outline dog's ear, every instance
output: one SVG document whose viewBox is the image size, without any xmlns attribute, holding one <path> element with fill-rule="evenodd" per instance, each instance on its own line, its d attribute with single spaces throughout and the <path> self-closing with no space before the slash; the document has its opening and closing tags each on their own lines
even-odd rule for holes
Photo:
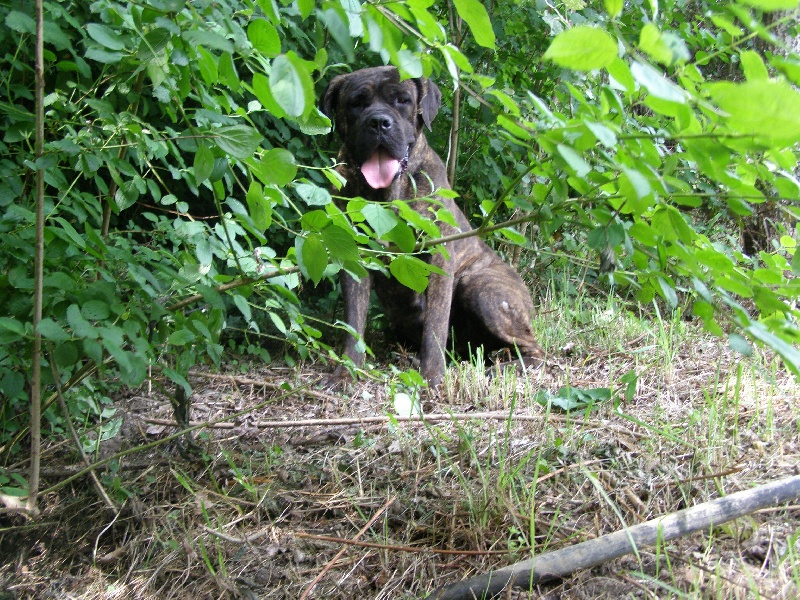
<svg viewBox="0 0 800 600">
<path fill-rule="evenodd" d="M 340 93 L 346 78 L 347 74 L 335 76 L 323 92 L 320 102 L 320 109 L 329 119 L 333 120 L 337 111 Z"/>
<path fill-rule="evenodd" d="M 419 93 L 418 112 L 425 126 L 430 130 L 432 129 L 431 124 L 433 120 L 438 113 L 441 103 L 441 91 L 435 83 L 426 78 L 419 78 L 417 82 Z"/>
</svg>

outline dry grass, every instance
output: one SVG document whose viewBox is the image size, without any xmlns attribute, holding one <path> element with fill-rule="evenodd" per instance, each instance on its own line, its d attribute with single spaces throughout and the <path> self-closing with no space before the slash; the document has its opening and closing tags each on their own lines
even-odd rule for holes
<svg viewBox="0 0 800 600">
<path fill-rule="evenodd" d="M 330 419 L 393 414 L 393 393 L 410 392 L 396 376 L 361 383 L 341 397 L 318 385 L 319 370 L 249 370 L 245 376 L 265 386 L 222 378 L 195 378 L 194 419 L 210 420 L 271 400 L 264 408 L 201 435 L 205 458 L 193 464 L 178 458 L 170 445 L 125 458 L 102 478 L 110 493 L 125 504 L 116 518 L 103 507 L 86 477 L 43 498 L 44 516 L 35 524 L 0 515 L 0 598 L 245 598 L 296 599 L 322 574 L 308 598 L 421 598 L 438 586 L 528 557 L 532 548 L 537 552 L 563 547 L 719 496 L 796 473 L 800 464 L 800 395 L 797 384 L 770 357 L 742 358 L 682 321 L 650 326 L 608 311 L 595 311 L 580 328 L 573 323 L 551 323 L 560 333 L 542 332 L 553 348 L 573 345 L 543 370 L 491 379 L 469 363 L 452 367 L 440 396 L 422 399 L 425 413 L 505 411 L 509 418 L 468 418 L 436 423 L 332 423 Z M 513 598 L 794 598 L 800 593 L 800 505 L 764 511 L 707 532 L 660 545 Z M 571 414 L 549 410 L 534 400 L 539 389 L 555 392 L 562 386 L 624 390 L 620 377 L 632 370 L 639 376 L 635 395 Z M 135 445 L 170 432 L 152 420 L 170 418 L 168 401 L 131 395 L 118 401 L 127 422 L 115 444 Z M 62 444 L 47 454 L 48 480 L 54 484 L 75 460 Z M 286 428 L 260 426 L 273 419 L 318 419 L 314 425 Z M 329 538 L 351 539 L 379 511 L 379 519 L 351 546 Z"/>
</svg>

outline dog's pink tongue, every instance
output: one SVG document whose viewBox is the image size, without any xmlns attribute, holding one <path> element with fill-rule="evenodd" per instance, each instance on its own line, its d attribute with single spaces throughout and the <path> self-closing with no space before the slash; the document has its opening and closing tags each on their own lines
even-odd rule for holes
<svg viewBox="0 0 800 600">
<path fill-rule="evenodd" d="M 382 148 L 380 148 L 361 166 L 361 171 L 369 185 L 374 189 L 388 188 L 391 185 L 400 168 L 400 162 Z"/>
</svg>

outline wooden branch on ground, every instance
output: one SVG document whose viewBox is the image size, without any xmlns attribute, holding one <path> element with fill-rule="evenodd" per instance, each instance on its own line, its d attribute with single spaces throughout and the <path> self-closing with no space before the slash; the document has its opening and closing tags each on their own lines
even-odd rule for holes
<svg viewBox="0 0 800 600">
<path fill-rule="evenodd" d="M 798 475 L 735 493 L 674 513 L 560 550 L 549 552 L 489 573 L 481 575 L 439 588 L 429 596 L 427 600 L 459 600 L 490 599 L 511 588 L 530 590 L 537 584 L 566 576 L 577 570 L 590 568 L 635 551 L 644 546 L 650 546 L 706 529 L 752 513 L 760 509 L 776 506 L 800 497 L 800 475 Z"/>
</svg>

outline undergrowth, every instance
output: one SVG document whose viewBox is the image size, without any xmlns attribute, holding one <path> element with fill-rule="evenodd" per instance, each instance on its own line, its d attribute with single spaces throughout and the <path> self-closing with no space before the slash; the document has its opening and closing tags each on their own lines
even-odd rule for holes
<svg viewBox="0 0 800 600">
<path fill-rule="evenodd" d="M 400 359 L 339 395 L 327 389 L 314 365 L 233 376 L 194 373 L 193 418 L 208 421 L 266 402 L 262 409 L 204 431 L 202 460 L 187 463 L 168 445 L 121 458 L 100 469 L 121 505 L 118 515 L 104 509 L 88 479 L 81 478 L 44 496 L 46 518 L 34 525 L 0 513 L 0 575 L 7 598 L 184 598 L 189 597 L 300 598 L 318 576 L 308 598 L 423 598 L 440 585 L 573 544 L 726 494 L 797 472 L 800 405 L 795 383 L 768 353 L 740 356 L 677 312 L 644 321 L 618 302 L 550 293 L 538 313 L 536 327 L 550 358 L 545 368 L 521 370 L 511 364 L 499 373 L 476 361 L 452 364 L 437 395 L 414 389 L 417 379 Z M 800 589 L 797 505 L 770 509 L 688 537 L 660 544 L 531 592 L 529 597 L 792 598 Z M 117 402 L 124 421 L 116 438 L 100 443 L 99 455 L 167 435 L 168 399 L 133 389 Z M 46 452 L 48 482 L 55 483 L 74 470 L 61 445 L 52 440 Z M 421 412 L 431 419 L 423 423 L 403 419 Z M 359 537 L 358 532 L 375 516 L 375 522 Z"/>
</svg>

